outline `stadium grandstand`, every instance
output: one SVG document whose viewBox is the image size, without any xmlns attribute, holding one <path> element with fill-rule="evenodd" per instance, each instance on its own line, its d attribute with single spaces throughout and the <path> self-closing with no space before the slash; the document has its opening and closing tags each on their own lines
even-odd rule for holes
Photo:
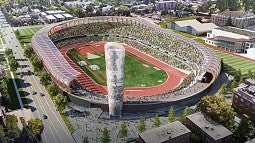
<svg viewBox="0 0 255 143">
<path fill-rule="evenodd" d="M 71 45 L 87 42 L 96 41 L 107 41 L 123 43 L 132 47 L 145 54 L 153 57 L 173 67 L 178 70 L 190 72 L 175 88 L 165 92 L 151 95 L 151 93 L 143 92 L 150 96 L 124 96 L 124 112 L 135 112 L 158 109 L 164 107 L 175 106 L 178 108 L 193 104 L 209 91 L 211 85 L 220 73 L 221 67 L 220 62 L 216 55 L 209 49 L 205 46 L 192 40 L 148 22 L 140 18 L 108 16 L 102 17 L 89 17 L 81 19 L 77 19 L 49 25 L 39 31 L 33 36 L 31 44 L 35 52 L 42 61 L 46 69 L 60 89 L 68 93 L 71 101 L 75 102 L 80 105 L 91 107 L 100 107 L 104 110 L 107 110 L 107 91 L 93 80 L 83 71 L 69 59 L 65 56 L 66 50 L 62 49 Z M 142 106 L 145 108 L 136 108 Z"/>
</svg>

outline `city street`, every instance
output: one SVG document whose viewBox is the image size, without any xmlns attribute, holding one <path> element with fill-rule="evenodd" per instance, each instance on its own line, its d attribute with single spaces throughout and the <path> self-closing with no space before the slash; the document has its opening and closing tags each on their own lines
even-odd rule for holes
<svg viewBox="0 0 255 143">
<path fill-rule="evenodd" d="M 1 20 L 0 23 L 2 30 L 6 43 L 5 47 L 13 50 L 14 55 L 18 62 L 20 66 L 18 67 L 17 74 L 19 78 L 28 102 L 28 104 L 32 111 L 34 117 L 42 119 L 44 124 L 44 130 L 42 134 L 42 141 L 45 143 L 70 143 L 75 142 L 73 138 L 67 128 L 59 113 L 57 112 L 55 107 L 51 99 L 47 93 L 45 89 L 40 83 L 39 78 L 33 74 L 33 70 L 32 66 L 28 60 L 23 54 L 23 50 L 19 42 L 16 38 L 12 28 L 5 22 Z M 48 119 L 43 119 L 43 114 L 47 115 Z M 32 93 L 34 90 L 36 93 L 34 96 Z M 40 92 L 44 94 L 44 96 L 40 96 Z"/>
</svg>

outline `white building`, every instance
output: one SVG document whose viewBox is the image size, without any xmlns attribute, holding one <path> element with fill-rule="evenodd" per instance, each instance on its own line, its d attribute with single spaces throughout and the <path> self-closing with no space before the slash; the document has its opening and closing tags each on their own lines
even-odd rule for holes
<svg viewBox="0 0 255 143">
<path fill-rule="evenodd" d="M 57 19 L 52 15 L 46 15 L 45 17 L 45 21 L 48 23 L 52 23 L 57 22 Z"/>
<path fill-rule="evenodd" d="M 170 28 L 175 30 L 184 32 L 194 35 L 202 35 L 208 33 L 206 32 L 211 32 L 213 28 L 217 28 L 218 26 L 212 23 L 201 23 L 198 21 L 194 19 L 195 20 L 189 20 L 181 21 L 169 22 L 171 23 L 167 24 L 167 28 Z"/>
<path fill-rule="evenodd" d="M 58 23 L 59 22 L 65 20 L 65 17 L 61 14 L 55 14 L 54 17 L 56 17 Z"/>
<path fill-rule="evenodd" d="M 219 47 L 233 52 L 242 53 L 246 53 L 254 58 L 255 58 L 254 50 L 255 48 L 255 31 L 254 31 L 232 27 L 226 26 L 228 27 L 221 27 L 213 29 L 211 33 L 207 33 L 207 36 L 205 40 L 205 43 Z"/>
</svg>

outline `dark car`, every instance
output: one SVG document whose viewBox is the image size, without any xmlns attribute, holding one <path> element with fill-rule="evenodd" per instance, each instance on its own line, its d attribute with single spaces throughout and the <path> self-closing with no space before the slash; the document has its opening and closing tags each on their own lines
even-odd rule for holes
<svg viewBox="0 0 255 143">
<path fill-rule="evenodd" d="M 40 93 L 40 96 L 44 96 L 44 94 L 42 93 Z"/>
<path fill-rule="evenodd" d="M 32 95 L 36 95 L 36 91 L 32 91 L 31 93 Z"/>
<path fill-rule="evenodd" d="M 48 118 L 47 115 L 44 114 L 42 115 L 43 119 L 47 119 Z"/>
</svg>

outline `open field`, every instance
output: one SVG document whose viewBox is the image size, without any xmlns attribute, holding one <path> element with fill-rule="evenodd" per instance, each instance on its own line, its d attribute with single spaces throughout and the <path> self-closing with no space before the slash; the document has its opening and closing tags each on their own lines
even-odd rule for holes
<svg viewBox="0 0 255 143">
<path fill-rule="evenodd" d="M 142 59 L 137 57 L 134 55 L 128 52 L 126 52 L 124 71 L 124 75 L 125 79 L 124 86 L 127 87 L 140 87 L 144 86 L 148 87 L 158 85 L 165 81 L 167 78 L 167 74 L 162 70 L 155 69 L 153 64 L 149 63 Z M 87 66 L 82 66 L 81 68 L 98 83 L 105 86 L 106 84 L 106 72 L 105 59 L 104 55 L 103 55 L 96 59 L 87 59 L 87 55 L 81 55 L 74 49 L 73 49 L 68 52 L 68 56 L 78 65 L 78 61 L 85 61 L 90 64 L 93 65 L 98 65 L 100 68 L 100 70 L 93 71 Z"/>
<path fill-rule="evenodd" d="M 20 41 L 21 45 L 23 45 L 23 43 L 30 43 L 31 41 L 32 36 L 39 30 L 44 26 L 39 26 L 37 27 L 28 28 L 18 29 L 14 31 L 14 32 L 19 41 Z"/>
<path fill-rule="evenodd" d="M 244 58 L 240 57 L 227 53 L 223 52 L 219 50 L 212 49 L 217 56 L 221 59 L 223 59 L 224 65 L 223 71 L 228 73 L 232 75 L 234 75 L 237 70 L 240 69 L 242 73 L 243 74 L 247 74 L 247 73 L 249 69 L 255 72 L 255 62 L 248 60 Z"/>
</svg>

